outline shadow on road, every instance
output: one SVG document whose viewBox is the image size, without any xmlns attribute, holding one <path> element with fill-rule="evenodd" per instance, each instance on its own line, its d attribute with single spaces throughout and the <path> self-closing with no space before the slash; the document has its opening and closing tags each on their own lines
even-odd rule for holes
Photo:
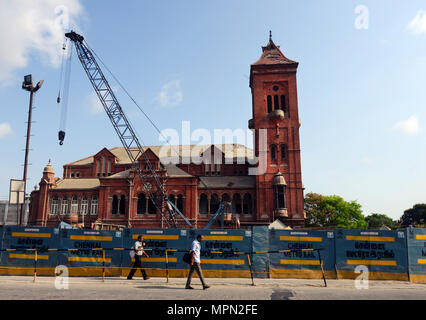
<svg viewBox="0 0 426 320">
<path fill-rule="evenodd" d="M 281 290 L 278 289 L 274 290 L 271 296 L 271 300 L 290 300 L 290 298 L 294 296 L 293 293 L 289 290 Z"/>
<path fill-rule="evenodd" d="M 139 286 L 134 288 L 139 289 L 164 289 L 181 290 L 185 290 L 185 288 L 183 287 L 179 287 L 163 286 Z"/>
</svg>

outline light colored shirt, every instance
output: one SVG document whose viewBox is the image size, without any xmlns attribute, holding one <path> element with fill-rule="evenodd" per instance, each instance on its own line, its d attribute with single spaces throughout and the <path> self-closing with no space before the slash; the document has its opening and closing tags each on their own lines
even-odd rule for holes
<svg viewBox="0 0 426 320">
<path fill-rule="evenodd" d="M 194 240 L 192 244 L 192 250 L 194 254 L 193 255 L 195 264 L 196 263 L 201 263 L 200 259 L 200 255 L 201 245 L 199 241 L 198 240 Z"/>
<path fill-rule="evenodd" d="M 143 250 L 136 251 L 138 250 L 136 249 L 143 249 L 143 243 L 138 241 L 136 241 L 135 244 L 135 246 L 134 246 L 136 254 L 140 256 L 143 254 Z"/>
</svg>

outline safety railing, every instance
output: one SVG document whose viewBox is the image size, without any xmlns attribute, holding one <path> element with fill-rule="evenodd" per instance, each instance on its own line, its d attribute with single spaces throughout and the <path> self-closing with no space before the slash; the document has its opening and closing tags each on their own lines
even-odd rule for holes
<svg viewBox="0 0 426 320">
<path fill-rule="evenodd" d="M 43 267 L 37 266 L 38 258 L 39 260 L 40 253 L 53 252 L 62 252 L 93 251 L 102 251 L 102 266 L 89 266 L 71 267 L 74 268 L 102 268 L 102 282 L 105 282 L 106 272 L 107 269 L 132 269 L 132 266 L 126 267 L 106 266 L 106 252 L 111 251 L 126 251 L 135 250 L 132 248 L 99 248 L 81 249 L 73 248 L 71 249 L 1 249 L 0 252 L 34 252 L 34 263 L 33 267 L 13 266 L 5 266 L 1 265 L 0 269 L 9 268 L 29 268 L 33 269 L 33 281 L 36 282 L 37 276 L 37 270 L 48 268 L 52 268 L 52 266 L 48 267 Z M 231 253 L 235 255 L 245 255 L 247 260 L 247 264 L 249 268 L 251 280 L 251 285 L 255 287 L 254 277 L 253 275 L 257 273 L 265 273 L 263 272 L 257 272 L 253 271 L 252 259 L 249 257 L 254 255 L 271 254 L 275 254 L 297 252 L 316 251 L 318 254 L 318 259 L 325 287 L 327 287 L 327 283 L 323 265 L 324 261 L 321 257 L 321 252 L 324 248 L 312 248 L 310 249 L 296 249 L 282 250 L 268 251 L 236 252 L 232 251 Z M 165 268 L 152 268 L 143 266 L 142 268 L 138 268 L 136 269 L 157 270 L 164 270 L 167 284 L 169 281 L 169 252 L 191 252 L 188 250 L 174 249 L 164 248 L 165 256 Z M 219 251 L 215 250 L 209 250 L 210 254 L 229 254 L 230 252 Z M 144 248 L 143 251 L 151 251 L 154 249 L 148 248 Z"/>
</svg>

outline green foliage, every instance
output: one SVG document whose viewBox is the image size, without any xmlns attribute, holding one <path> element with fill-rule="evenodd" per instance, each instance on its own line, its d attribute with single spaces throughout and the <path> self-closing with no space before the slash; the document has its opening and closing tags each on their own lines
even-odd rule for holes
<svg viewBox="0 0 426 320">
<path fill-rule="evenodd" d="M 404 213 L 401 218 L 401 222 L 402 226 L 406 227 L 410 225 L 414 226 L 415 227 L 425 227 L 426 223 L 426 204 L 416 204 L 411 208 L 404 211 Z"/>
<path fill-rule="evenodd" d="M 378 229 L 382 227 L 382 226 L 386 226 L 392 229 L 396 229 L 400 227 L 399 223 L 398 222 L 391 219 L 391 218 L 384 214 L 372 213 L 372 214 L 366 217 L 365 219 L 368 224 L 369 229 Z"/>
<path fill-rule="evenodd" d="M 336 195 L 326 196 L 314 193 L 308 193 L 305 197 L 305 204 L 304 204 L 306 215 L 305 225 L 309 227 L 327 227 L 350 228 L 364 229 L 369 227 L 362 214 L 361 205 L 354 201 L 347 202 L 341 197 Z"/>
</svg>

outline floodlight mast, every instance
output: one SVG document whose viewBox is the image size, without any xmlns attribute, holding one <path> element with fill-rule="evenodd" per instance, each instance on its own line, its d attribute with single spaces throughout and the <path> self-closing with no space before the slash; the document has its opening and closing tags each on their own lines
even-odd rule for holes
<svg viewBox="0 0 426 320">
<path fill-rule="evenodd" d="M 24 221 L 24 210 L 26 191 L 27 172 L 28 164 L 29 148 L 31 132 L 32 115 L 33 105 L 33 97 L 34 93 L 38 91 L 42 87 L 44 80 L 39 81 L 35 87 L 33 87 L 33 78 L 32 73 L 28 75 L 24 76 L 24 80 L 22 85 L 22 89 L 26 91 L 30 92 L 30 98 L 28 115 L 27 128 L 26 142 L 25 153 L 24 170 L 23 174 L 24 188 L 24 202 L 21 206 L 20 210 L 20 214 L 17 215 L 17 225 L 23 225 Z"/>
<path fill-rule="evenodd" d="M 165 187 L 163 182 L 150 162 L 135 132 L 122 109 L 115 95 L 97 62 L 92 52 L 84 41 L 84 37 L 72 31 L 64 35 L 74 43 L 80 61 L 92 85 L 108 116 L 132 163 L 134 169 L 139 175 L 145 190 L 152 202 L 160 212 L 168 227 L 178 228 L 177 214 L 184 220 L 189 227 L 194 228 L 190 222 L 174 205 L 168 198 Z M 154 196 L 138 163 L 139 157 L 142 157 L 146 163 L 150 173 L 149 177 L 152 177 L 161 195 L 160 201 Z"/>
</svg>

